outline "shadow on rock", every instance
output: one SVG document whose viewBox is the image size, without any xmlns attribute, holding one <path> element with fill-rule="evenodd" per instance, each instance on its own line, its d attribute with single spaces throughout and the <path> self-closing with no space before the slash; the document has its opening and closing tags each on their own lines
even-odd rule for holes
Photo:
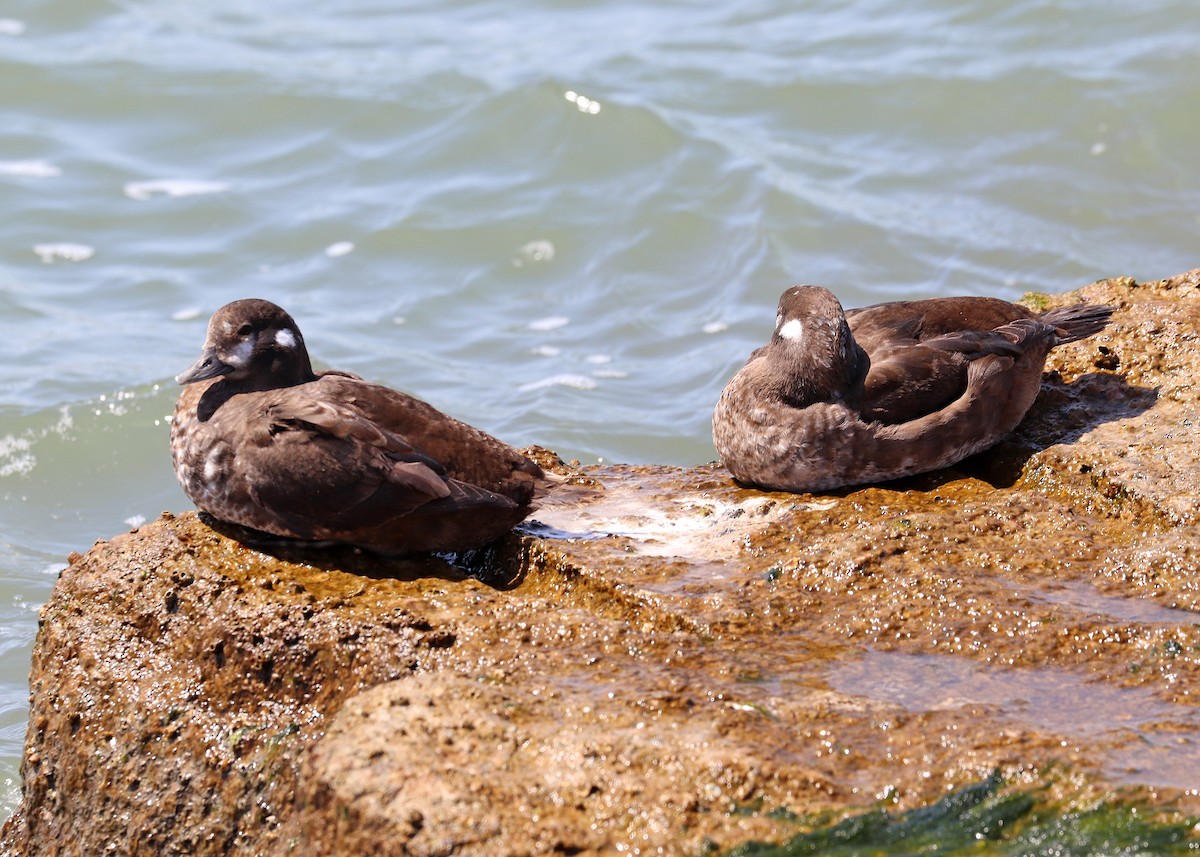
<svg viewBox="0 0 1200 857">
<path fill-rule="evenodd" d="M 386 579 L 413 581 L 424 579 L 439 579 L 452 582 L 474 579 L 494 589 L 505 591 L 516 588 L 524 578 L 523 565 L 520 561 L 520 538 L 514 534 L 481 548 L 455 553 L 421 554 L 405 557 L 389 557 L 351 546 L 330 542 L 307 542 L 278 536 L 216 519 L 206 512 L 199 512 L 198 518 L 213 531 L 246 547 L 285 562 L 306 565 L 327 571 L 338 571 L 377 580 Z"/>
<path fill-rule="evenodd" d="M 1154 406 L 1158 399 L 1158 389 L 1133 385 L 1120 375 L 1109 372 L 1094 372 L 1082 375 L 1068 383 L 1056 372 L 1049 372 L 1045 376 L 1040 394 L 1023 421 L 1009 437 L 991 449 L 960 462 L 956 467 L 960 472 L 987 482 L 996 488 L 1010 488 L 1019 480 L 1030 458 L 1037 453 L 1052 446 L 1073 443 L 1102 425 L 1139 416 Z"/>
</svg>

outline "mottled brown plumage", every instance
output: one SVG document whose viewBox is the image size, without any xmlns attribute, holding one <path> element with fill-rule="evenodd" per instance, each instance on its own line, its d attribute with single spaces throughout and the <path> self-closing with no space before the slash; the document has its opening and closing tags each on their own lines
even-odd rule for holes
<svg viewBox="0 0 1200 857">
<path fill-rule="evenodd" d="M 423 401 L 342 372 L 313 373 L 301 333 L 288 313 L 270 302 L 250 298 L 225 305 L 211 319 L 203 351 L 195 365 L 176 378 L 185 387 L 178 400 L 171 430 L 172 455 L 177 478 L 197 507 L 220 519 L 275 535 L 304 541 L 346 543 L 393 556 L 428 551 L 460 551 L 490 543 L 525 518 L 554 478 L 512 448 L 484 432 L 445 415 Z"/>
<path fill-rule="evenodd" d="M 755 352 L 724 389 L 714 412 L 713 439 L 727 469 L 742 482 L 779 490 L 814 491 L 881 481 L 945 467 L 993 445 L 1019 424 L 1038 394 L 1046 354 L 1056 345 L 1093 335 L 1106 325 L 1114 308 L 1082 304 L 1038 314 L 1018 305 L 991 298 L 961 297 L 887 303 L 845 312 L 833 293 L 817 286 L 795 286 L 782 294 L 772 341 Z"/>
</svg>

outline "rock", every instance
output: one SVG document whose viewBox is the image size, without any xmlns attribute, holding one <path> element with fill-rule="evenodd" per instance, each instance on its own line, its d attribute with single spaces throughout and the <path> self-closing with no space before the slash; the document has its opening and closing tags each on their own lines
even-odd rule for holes
<svg viewBox="0 0 1200 857">
<path fill-rule="evenodd" d="M 579 469 L 528 529 L 458 567 L 439 560 L 387 561 L 348 551 L 300 552 L 245 545 L 190 513 L 162 518 L 74 557 L 42 611 L 30 681 L 32 706 L 23 765 L 24 804 L 4 828 L 3 845 L 12 854 L 586 854 L 617 851 L 689 854 L 791 835 L 794 813 L 928 802 L 1000 768 L 1011 776 L 1089 795 L 1127 786 L 1186 807 L 1200 788 L 1200 642 L 1198 405 L 1200 270 L 1152 284 L 1110 279 L 1043 303 L 1095 300 L 1120 306 L 1109 331 L 1052 352 L 1041 398 L 1006 443 L 951 470 L 886 485 L 819 495 L 765 493 L 739 488 L 718 465 L 690 468 L 602 466 Z M 1062 762 L 1072 774 L 1055 778 L 1038 773 Z"/>
</svg>

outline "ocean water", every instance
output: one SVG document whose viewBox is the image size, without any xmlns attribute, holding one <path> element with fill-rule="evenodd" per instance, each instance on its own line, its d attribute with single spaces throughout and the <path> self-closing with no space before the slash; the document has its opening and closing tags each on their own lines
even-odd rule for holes
<svg viewBox="0 0 1200 857">
<path fill-rule="evenodd" d="M 228 300 L 255 295 L 279 301 L 298 319 L 316 361 L 407 390 L 516 444 L 542 443 L 568 458 L 687 464 L 713 459 L 708 416 L 723 383 L 770 331 L 778 293 L 796 281 L 828 285 L 849 305 L 907 297 L 1065 290 L 1108 275 L 1155 279 L 1200 265 L 1200 74 L 1200 9 L 1187 0 L 826 2 L 590 3 L 574 0 L 252 3 L 169 0 L 8 0 L 0 8 L 0 647 L 0 811 L 14 808 L 36 616 L 68 554 L 188 502 L 174 483 L 166 443 L 176 375 L 196 357 L 209 313 Z"/>
</svg>

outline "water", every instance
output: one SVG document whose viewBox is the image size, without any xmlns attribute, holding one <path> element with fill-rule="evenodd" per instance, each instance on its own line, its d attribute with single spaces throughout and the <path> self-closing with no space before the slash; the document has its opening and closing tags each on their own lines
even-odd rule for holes
<svg viewBox="0 0 1200 857">
<path fill-rule="evenodd" d="M 0 782 L 11 810 L 26 708 L 26 677 L 37 614 L 67 553 L 186 503 L 169 472 L 165 419 L 176 396 L 170 378 L 194 359 L 208 314 L 229 299 L 254 295 L 278 300 L 298 318 L 316 360 L 404 388 L 517 444 L 542 443 L 571 458 L 688 464 L 712 459 L 708 414 L 723 382 L 768 332 L 779 291 L 797 280 L 832 286 L 848 305 L 909 296 L 1067 289 L 1109 274 L 1154 279 L 1196 266 L 1200 14 L 1191 2 L 786 3 L 776 0 L 729 3 L 435 2 L 190 3 L 179 0 L 11 0 L 0 8 L 0 362 L 7 368 L 0 380 Z"/>
<path fill-rule="evenodd" d="M 1099 754 L 1110 781 L 1192 790 L 1200 789 L 1200 721 L 1193 706 L 1181 706 L 1160 700 L 1149 689 L 1116 687 L 1089 680 L 1087 675 L 1063 668 L 1049 667 L 1002 670 L 985 668 L 964 659 L 945 655 L 918 655 L 870 650 L 857 659 L 841 661 L 832 666 L 827 677 L 829 685 L 840 692 L 896 704 L 913 711 L 968 709 L 979 705 L 1012 716 L 1015 723 L 1095 744 L 1125 738 Z"/>
</svg>

